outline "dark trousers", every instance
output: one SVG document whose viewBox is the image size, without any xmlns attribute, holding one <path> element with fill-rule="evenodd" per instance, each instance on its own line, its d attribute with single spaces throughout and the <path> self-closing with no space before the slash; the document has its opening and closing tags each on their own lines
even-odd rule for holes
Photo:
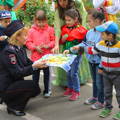
<svg viewBox="0 0 120 120">
<path fill-rule="evenodd" d="M 114 107 L 112 105 L 112 101 L 113 93 L 112 95 L 113 89 L 113 85 L 114 85 L 116 92 L 116 98 L 120 109 L 120 75 L 116 76 L 118 75 L 106 75 L 108 76 L 103 76 L 104 86 L 104 91 L 105 101 L 106 105 L 105 103 L 105 108 L 110 110 Z"/>
<path fill-rule="evenodd" d="M 12 108 L 12 109 L 20 111 L 24 111 L 25 105 L 26 107 L 28 100 L 29 102 L 29 99 L 38 95 L 41 91 L 37 83 L 31 80 L 21 80 L 23 81 L 18 81 L 13 83 L 7 87 L 3 93 L 2 92 L 1 97 L 8 107 Z"/>
<path fill-rule="evenodd" d="M 34 70 L 33 79 L 33 81 L 37 81 L 35 82 L 39 83 L 40 71 L 41 70 L 43 70 L 44 76 L 44 89 L 43 93 L 48 93 L 49 87 L 49 79 L 50 71 L 48 66 L 47 68 L 39 69 L 38 68 L 35 72 Z"/>
</svg>

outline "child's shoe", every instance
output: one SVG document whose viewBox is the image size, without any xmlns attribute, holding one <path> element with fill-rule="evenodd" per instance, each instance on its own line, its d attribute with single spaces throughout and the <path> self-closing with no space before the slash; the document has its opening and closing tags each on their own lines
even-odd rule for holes
<svg viewBox="0 0 120 120">
<path fill-rule="evenodd" d="M 89 105 L 97 102 L 97 99 L 93 97 L 92 97 L 88 99 L 83 103 Z"/>
<path fill-rule="evenodd" d="M 79 98 L 80 97 L 80 93 L 76 92 L 78 91 L 73 90 L 72 93 L 71 97 L 69 98 L 72 102 L 73 101 Z"/>
<path fill-rule="evenodd" d="M 111 114 L 112 112 L 112 110 L 105 109 L 101 112 L 100 117 L 104 118 Z"/>
<path fill-rule="evenodd" d="M 100 109 L 104 107 L 104 103 L 96 102 L 98 103 L 93 104 L 91 107 L 91 109 L 96 110 Z"/>
<path fill-rule="evenodd" d="M 115 115 L 114 114 L 113 119 L 118 120 L 120 120 L 120 111 Z"/>
<path fill-rule="evenodd" d="M 52 92 L 53 91 L 48 91 L 48 93 L 44 93 L 44 98 L 49 98 L 51 96 Z"/>
<path fill-rule="evenodd" d="M 73 90 L 72 88 L 68 87 L 67 86 L 67 90 L 63 93 L 63 97 L 64 95 L 65 97 L 71 95 Z"/>
</svg>

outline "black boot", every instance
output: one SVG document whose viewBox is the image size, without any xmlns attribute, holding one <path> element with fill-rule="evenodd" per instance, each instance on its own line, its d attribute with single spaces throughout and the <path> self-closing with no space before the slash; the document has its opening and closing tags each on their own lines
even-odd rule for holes
<svg viewBox="0 0 120 120">
<path fill-rule="evenodd" d="M 1 97 L 0 99 L 0 104 L 4 103 L 3 102 L 3 99 Z"/>
<path fill-rule="evenodd" d="M 17 116 L 25 116 L 26 114 L 26 113 L 21 111 L 17 111 L 8 107 L 7 106 L 7 110 L 8 114 L 11 114 L 12 113 Z"/>
</svg>

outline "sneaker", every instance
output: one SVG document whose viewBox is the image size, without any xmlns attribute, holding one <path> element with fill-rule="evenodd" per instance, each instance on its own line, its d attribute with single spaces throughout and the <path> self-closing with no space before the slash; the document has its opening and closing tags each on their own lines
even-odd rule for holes
<svg viewBox="0 0 120 120">
<path fill-rule="evenodd" d="M 52 92 L 50 91 L 47 92 L 49 93 L 44 93 L 44 98 L 49 98 L 51 96 Z"/>
<path fill-rule="evenodd" d="M 73 90 L 72 88 L 67 87 L 67 89 L 63 94 L 64 97 L 71 95 Z"/>
<path fill-rule="evenodd" d="M 88 99 L 83 103 L 89 105 L 97 102 L 97 99 L 93 97 L 92 97 Z"/>
<path fill-rule="evenodd" d="M 76 92 L 78 91 L 73 90 L 71 97 L 69 98 L 72 102 L 73 101 L 79 98 L 80 97 L 80 93 Z"/>
<path fill-rule="evenodd" d="M 102 109 L 104 107 L 104 103 L 96 102 L 98 103 L 93 104 L 91 107 L 91 109 L 95 110 Z"/>
<path fill-rule="evenodd" d="M 50 95 L 52 94 L 52 90 L 50 90 L 48 91 Z"/>
<path fill-rule="evenodd" d="M 120 120 L 120 110 L 118 113 L 113 116 L 113 119 L 118 120 Z"/>
<path fill-rule="evenodd" d="M 104 118 L 111 114 L 112 112 L 112 110 L 105 109 L 101 112 L 100 117 Z"/>
</svg>

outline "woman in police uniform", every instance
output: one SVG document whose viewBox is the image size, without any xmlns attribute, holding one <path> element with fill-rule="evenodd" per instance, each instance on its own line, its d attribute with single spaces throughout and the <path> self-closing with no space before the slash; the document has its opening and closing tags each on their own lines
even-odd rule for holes
<svg viewBox="0 0 120 120">
<path fill-rule="evenodd" d="M 28 31 L 26 27 L 25 28 L 21 20 L 16 20 L 9 24 L 5 30 L 5 34 L 9 37 L 9 43 L 5 48 L 1 54 L 0 57 L 0 96 L 7 106 L 7 110 L 9 114 L 12 113 L 15 115 L 20 116 L 24 116 L 25 114 L 24 109 L 26 105 L 30 98 L 37 96 L 41 91 L 37 83 L 31 80 L 24 80 L 24 77 L 29 75 L 33 74 L 34 70 L 38 68 L 48 67 L 44 65 L 46 63 L 44 62 L 37 61 L 36 63 L 33 63 L 28 59 L 25 49 L 21 46 L 25 45 L 27 31 Z"/>
</svg>

